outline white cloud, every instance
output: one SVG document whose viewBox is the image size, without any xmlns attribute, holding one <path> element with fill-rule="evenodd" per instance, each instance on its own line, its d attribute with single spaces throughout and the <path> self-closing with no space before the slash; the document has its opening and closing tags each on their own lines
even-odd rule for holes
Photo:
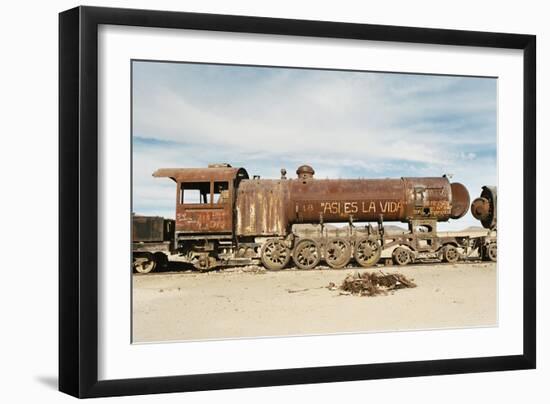
<svg viewBox="0 0 550 404">
<path fill-rule="evenodd" d="M 210 162 L 226 162 L 243 165 L 252 172 L 267 177 L 277 177 L 282 166 L 291 174 L 300 163 L 313 164 L 319 178 L 410 176 L 436 176 L 453 172 L 455 181 L 463 182 L 475 198 L 483 184 L 496 184 L 496 85 L 492 79 L 353 73 L 286 69 L 231 68 L 180 64 L 175 66 L 145 63 L 134 84 L 134 136 L 157 140 L 134 148 L 134 201 L 136 207 L 154 210 L 155 204 L 165 210 L 175 199 L 172 181 L 151 178 L 151 172 L 160 167 L 201 167 Z"/>
</svg>

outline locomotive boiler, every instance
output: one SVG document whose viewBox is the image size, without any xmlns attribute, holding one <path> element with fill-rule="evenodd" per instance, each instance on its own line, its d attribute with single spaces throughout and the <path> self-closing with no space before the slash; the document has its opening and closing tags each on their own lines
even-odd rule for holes
<svg viewBox="0 0 550 404">
<path fill-rule="evenodd" d="M 437 237 L 437 223 L 457 219 L 465 215 L 470 207 L 469 193 L 461 183 L 450 182 L 448 177 L 406 177 L 394 179 L 317 179 L 313 168 L 305 164 L 296 170 L 297 177 L 289 180 L 283 168 L 280 179 L 260 179 L 257 175 L 250 179 L 246 170 L 225 164 L 214 164 L 204 168 L 161 169 L 154 172 L 152 176 L 172 178 L 176 185 L 176 204 L 175 227 L 172 249 L 178 256 L 178 260 L 190 263 L 200 270 L 221 266 L 257 264 L 260 260 L 267 269 L 276 270 L 286 267 L 291 259 L 298 268 L 309 269 L 317 266 L 323 259 L 331 268 L 343 268 L 353 259 L 360 265 L 367 267 L 377 263 L 383 250 L 391 249 L 393 260 L 399 264 L 406 264 L 422 254 L 438 255 L 448 262 L 457 261 L 459 244 L 455 237 Z M 409 224 L 409 233 L 391 237 L 384 233 L 384 222 L 400 222 Z M 346 223 L 345 227 L 333 227 L 330 223 Z M 306 231 L 299 230 L 306 224 Z"/>
</svg>

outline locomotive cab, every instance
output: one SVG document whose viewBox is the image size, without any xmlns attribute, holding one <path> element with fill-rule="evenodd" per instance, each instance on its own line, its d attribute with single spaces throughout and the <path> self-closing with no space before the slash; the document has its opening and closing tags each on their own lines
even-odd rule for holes
<svg viewBox="0 0 550 404">
<path fill-rule="evenodd" d="M 185 261 L 202 270 L 212 268 L 232 254 L 234 233 L 234 208 L 237 189 L 241 180 L 248 179 L 248 174 L 244 168 L 234 168 L 227 164 L 212 164 L 208 168 L 160 169 L 153 173 L 153 177 L 169 177 L 176 183 L 176 209 L 174 246 Z"/>
<path fill-rule="evenodd" d="M 202 238 L 232 238 L 234 225 L 233 220 L 233 208 L 235 200 L 235 191 L 240 181 L 249 177 L 244 168 L 235 168 L 225 164 L 216 164 L 204 169 L 159 169 L 153 173 L 153 177 L 168 177 L 176 182 L 176 223 L 175 228 L 176 238 L 193 238 L 200 234 Z"/>
</svg>

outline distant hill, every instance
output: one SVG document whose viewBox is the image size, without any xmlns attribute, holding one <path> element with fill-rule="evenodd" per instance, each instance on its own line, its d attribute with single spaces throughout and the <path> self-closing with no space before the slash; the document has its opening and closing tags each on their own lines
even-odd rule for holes
<svg viewBox="0 0 550 404">
<path fill-rule="evenodd" d="M 388 225 L 384 225 L 384 230 L 386 234 L 401 234 L 408 233 L 408 229 L 395 225 L 390 225 L 392 224 Z"/>
<path fill-rule="evenodd" d="M 466 228 L 462 231 L 483 231 L 487 230 L 480 226 L 470 226 Z"/>
</svg>

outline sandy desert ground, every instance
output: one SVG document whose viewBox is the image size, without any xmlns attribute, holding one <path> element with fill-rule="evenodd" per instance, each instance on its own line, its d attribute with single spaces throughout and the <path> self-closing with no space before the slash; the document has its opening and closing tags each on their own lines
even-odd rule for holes
<svg viewBox="0 0 550 404">
<path fill-rule="evenodd" d="M 316 334 L 482 326 L 493 326 L 497 324 L 497 286 L 496 263 L 478 263 L 412 265 L 405 267 L 383 267 L 364 269 L 350 268 L 343 270 L 289 270 L 274 272 L 234 269 L 230 271 L 202 273 L 190 272 L 166 272 L 133 275 L 133 342 L 143 342 Z M 385 273 L 399 272 L 411 279 L 419 286 L 412 289 L 401 289 L 384 296 L 368 297 L 341 295 L 339 291 L 329 290 L 326 286 L 332 281 L 339 286 L 348 273 L 381 270 Z"/>
</svg>

